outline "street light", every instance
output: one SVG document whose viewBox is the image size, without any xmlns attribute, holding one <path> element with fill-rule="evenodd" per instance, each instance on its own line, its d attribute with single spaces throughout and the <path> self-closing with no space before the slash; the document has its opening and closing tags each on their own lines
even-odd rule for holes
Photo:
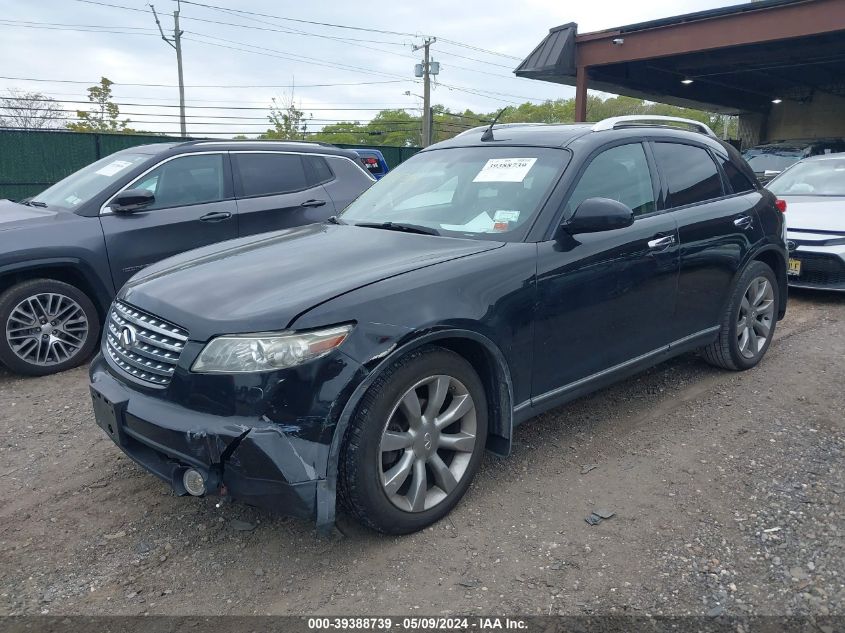
<svg viewBox="0 0 845 633">
<path fill-rule="evenodd" d="M 404 93 L 405 96 L 413 96 L 425 101 L 425 98 L 421 95 L 414 93 L 407 89 Z M 421 130 L 421 141 L 423 146 L 425 146 L 424 134 Z M 420 109 L 422 117 L 426 117 L 424 107 Z"/>
</svg>

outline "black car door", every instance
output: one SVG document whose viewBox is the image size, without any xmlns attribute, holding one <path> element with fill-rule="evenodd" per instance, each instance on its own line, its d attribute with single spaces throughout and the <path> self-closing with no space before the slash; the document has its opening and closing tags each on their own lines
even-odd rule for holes
<svg viewBox="0 0 845 633">
<path fill-rule="evenodd" d="M 602 151 L 589 163 L 569 196 L 563 217 L 570 217 L 583 200 L 596 197 L 611 198 L 624 203 L 634 210 L 635 222 L 628 228 L 569 236 L 538 244 L 538 315 L 536 320 L 532 387 L 532 401 L 536 404 L 563 395 L 591 378 L 664 348 L 671 340 L 666 327 L 674 314 L 679 263 L 676 226 L 672 215 L 657 211 L 657 183 L 644 145 L 638 142 L 619 145 Z"/>
<path fill-rule="evenodd" d="M 698 145 L 662 141 L 653 143 L 653 152 L 661 175 L 666 209 L 670 210 L 678 223 L 681 265 L 678 286 L 678 303 L 676 317 L 672 322 L 673 337 L 677 339 L 698 334 L 717 327 L 733 279 L 754 243 L 764 236 L 754 208 L 761 196 L 726 157 Z M 720 168 L 714 160 L 714 156 L 724 165 Z"/>
<path fill-rule="evenodd" d="M 306 156 L 295 153 L 260 151 L 238 151 L 231 153 L 238 209 L 238 229 L 241 236 L 293 227 L 322 221 L 335 213 L 334 203 L 321 184 L 321 176 L 323 181 L 332 174 L 325 165 L 325 160 L 318 164 L 320 157 Z M 318 171 L 317 166 L 324 167 L 325 171 Z"/>
<path fill-rule="evenodd" d="M 152 204 L 131 213 L 114 212 L 105 204 L 100 217 L 115 287 L 119 288 L 137 271 L 159 260 L 194 248 L 237 237 L 236 209 L 232 194 L 231 177 L 225 152 L 203 152 L 171 157 L 138 177 L 123 189 L 143 188 L 152 191 L 155 197 Z"/>
</svg>

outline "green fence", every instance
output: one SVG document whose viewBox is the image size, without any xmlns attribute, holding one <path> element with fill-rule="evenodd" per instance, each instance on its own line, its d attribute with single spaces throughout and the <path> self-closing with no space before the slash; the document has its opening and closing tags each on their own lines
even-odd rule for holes
<svg viewBox="0 0 845 633">
<path fill-rule="evenodd" d="M 0 130 L 0 198 L 15 200 L 34 195 L 68 175 L 90 163 L 119 150 L 142 144 L 172 142 L 196 139 L 182 139 L 177 137 L 117 134 L 82 133 L 61 131 L 26 131 Z M 388 165 L 392 168 L 416 153 L 420 148 L 406 147 L 377 147 L 384 155 Z M 340 147 L 353 149 L 363 146 L 340 145 Z"/>
</svg>

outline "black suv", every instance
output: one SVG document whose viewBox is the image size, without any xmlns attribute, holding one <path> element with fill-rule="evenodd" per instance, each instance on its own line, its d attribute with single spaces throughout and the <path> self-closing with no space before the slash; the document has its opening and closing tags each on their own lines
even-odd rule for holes
<svg viewBox="0 0 845 633">
<path fill-rule="evenodd" d="M 622 117 L 593 125 L 511 126 L 472 130 L 416 154 L 359 197 L 340 216 L 323 223 L 210 247 L 148 267 L 123 287 L 109 313 L 107 336 L 90 372 L 96 420 L 124 452 L 181 493 L 221 495 L 315 520 L 321 528 L 333 525 L 336 499 L 365 525 L 391 534 L 418 530 L 445 515 L 467 491 L 485 448 L 508 455 L 515 426 L 534 415 L 675 355 L 699 348 L 707 361 L 730 370 L 746 370 L 760 362 L 785 311 L 787 294 L 784 221 L 773 194 L 761 188 L 739 154 L 698 123 Z M 670 127 L 683 123 L 695 125 L 696 132 Z"/>
<path fill-rule="evenodd" d="M 156 261 L 193 248 L 248 235 L 321 221 L 341 210 L 376 180 L 361 166 L 357 153 L 318 143 L 249 142 L 197 142 L 145 145 L 117 152 L 78 171 L 21 205 L 0 200 L 0 362 L 16 372 L 40 376 L 73 367 L 88 359 L 99 341 L 100 325 L 114 294 L 134 273 Z"/>
</svg>

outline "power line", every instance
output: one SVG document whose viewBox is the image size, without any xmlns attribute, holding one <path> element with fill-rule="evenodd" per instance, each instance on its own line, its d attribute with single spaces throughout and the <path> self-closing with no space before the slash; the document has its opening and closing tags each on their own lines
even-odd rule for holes
<svg viewBox="0 0 845 633">
<path fill-rule="evenodd" d="M 192 5 L 224 12 L 229 14 L 240 15 L 252 15 L 260 17 L 320 26 L 351 30 L 401 36 L 420 37 L 418 33 L 401 32 L 379 29 L 338 24 L 323 22 L 299 19 L 254 12 L 238 9 L 234 9 L 184 0 L 181 0 L 186 4 Z"/>
<path fill-rule="evenodd" d="M 257 49 L 253 50 L 211 42 L 187 36 L 183 38 L 196 42 L 228 49 L 298 62 L 335 69 L 348 70 L 365 74 L 388 77 L 401 78 L 401 75 L 338 63 L 330 60 L 322 60 L 257 46 L 224 39 L 197 33 L 193 31 L 188 31 L 191 35 L 238 44 Z"/>
<path fill-rule="evenodd" d="M 397 80 L 381 81 L 328 83 L 312 84 L 248 84 L 234 85 L 230 84 L 220 85 L 186 85 L 185 88 L 210 88 L 243 89 L 268 88 L 307 88 L 353 86 L 399 83 L 405 83 L 408 79 L 395 79 Z M 0 76 L 0 79 L 19 81 L 78 84 L 85 85 L 96 85 L 100 81 L 86 81 L 59 79 L 30 78 L 7 76 Z M 113 86 L 148 87 L 174 88 L 179 86 L 175 84 L 130 83 L 113 82 Z M 81 1 L 93 1 L 91 0 L 76 0 Z"/>
<path fill-rule="evenodd" d="M 391 108 L 379 107 L 312 107 L 298 106 L 297 109 L 312 111 L 381 111 Z M 269 111 L 270 105 L 262 107 L 254 106 L 186 106 L 187 108 L 196 109 L 250 110 Z M 114 102 L 117 106 L 138 107 L 179 108 L 179 104 L 161 104 L 159 103 L 151 104 L 128 102 Z M 57 103 L 78 104 L 88 105 L 92 103 L 88 100 L 74 100 L 56 99 L 52 101 Z M 14 100 L 16 97 L 6 97 L 0 96 L 0 100 Z"/>
<path fill-rule="evenodd" d="M 0 18 L 0 22 L 23 25 L 49 26 L 103 29 L 140 30 L 138 31 L 155 31 L 157 30 L 149 27 L 141 27 L 117 25 L 95 25 L 85 24 L 40 22 L 23 20 L 17 20 Z"/>
</svg>

